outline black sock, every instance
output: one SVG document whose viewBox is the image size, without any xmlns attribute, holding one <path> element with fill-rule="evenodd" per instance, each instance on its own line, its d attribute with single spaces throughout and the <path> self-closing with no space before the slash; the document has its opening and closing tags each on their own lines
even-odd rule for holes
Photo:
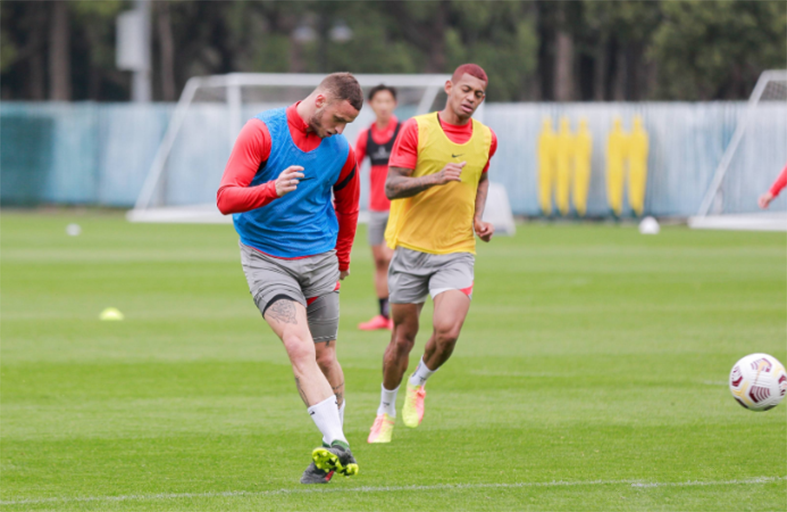
<svg viewBox="0 0 787 512">
<path fill-rule="evenodd" d="M 379 304 L 379 306 L 380 314 L 387 319 L 389 318 L 389 305 L 388 298 L 380 298 L 379 300 L 378 298 Z"/>
</svg>

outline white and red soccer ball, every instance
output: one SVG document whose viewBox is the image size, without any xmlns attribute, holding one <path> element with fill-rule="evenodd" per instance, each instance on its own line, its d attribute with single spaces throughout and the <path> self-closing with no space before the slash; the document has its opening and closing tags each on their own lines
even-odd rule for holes
<svg viewBox="0 0 787 512">
<path fill-rule="evenodd" d="M 775 358 L 767 354 L 755 353 L 746 356 L 739 360 L 732 368 L 729 379 L 730 392 L 739 404 L 748 409 L 755 411 L 765 411 L 777 406 L 787 393 L 787 372 L 782 364 Z"/>
</svg>

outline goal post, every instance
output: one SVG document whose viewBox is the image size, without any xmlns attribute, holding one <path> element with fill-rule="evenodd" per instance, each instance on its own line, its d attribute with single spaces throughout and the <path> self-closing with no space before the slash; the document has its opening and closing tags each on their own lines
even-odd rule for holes
<svg viewBox="0 0 787 512">
<path fill-rule="evenodd" d="M 787 204 L 775 204 L 766 212 L 760 212 L 757 205 L 757 197 L 767 190 L 787 161 L 787 125 L 784 121 L 787 116 L 787 70 L 770 70 L 762 73 L 757 82 L 710 182 L 696 216 L 689 218 L 689 226 L 697 228 L 787 230 Z"/>
</svg>

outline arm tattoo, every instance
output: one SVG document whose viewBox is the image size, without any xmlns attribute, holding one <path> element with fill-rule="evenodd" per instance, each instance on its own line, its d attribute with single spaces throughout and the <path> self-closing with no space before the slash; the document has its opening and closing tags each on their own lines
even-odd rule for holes
<svg viewBox="0 0 787 512">
<path fill-rule="evenodd" d="M 305 393 L 301 386 L 300 381 L 298 377 L 295 377 L 296 386 L 300 396 L 302 400 L 307 407 L 309 407 L 309 404 Z"/>
<path fill-rule="evenodd" d="M 282 323 L 293 324 L 297 324 L 296 313 L 296 309 L 294 304 L 291 300 L 280 299 L 268 308 L 265 315 L 272 319 Z"/>
<path fill-rule="evenodd" d="M 478 186 L 475 204 L 475 211 L 474 218 L 478 220 L 482 220 L 483 215 L 485 208 L 486 201 L 488 192 L 489 183 L 488 178 L 486 173 L 482 173 Z"/>
<path fill-rule="evenodd" d="M 385 185 L 385 191 L 387 198 L 391 200 L 395 199 L 411 197 L 435 185 L 434 175 L 423 176 L 416 178 L 410 177 L 414 170 L 397 167 L 389 167 L 389 171 L 387 177 Z"/>
</svg>

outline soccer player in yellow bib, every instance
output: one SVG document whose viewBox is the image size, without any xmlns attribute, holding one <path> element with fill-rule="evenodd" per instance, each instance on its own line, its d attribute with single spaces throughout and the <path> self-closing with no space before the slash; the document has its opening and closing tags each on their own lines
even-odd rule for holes
<svg viewBox="0 0 787 512">
<path fill-rule="evenodd" d="M 381 401 L 368 439 L 369 443 L 390 443 L 396 415 L 395 404 L 397 393 L 406 371 L 419 327 L 419 316 L 428 294 L 434 301 L 433 330 L 416 370 L 408 379 L 403 414 L 404 425 L 416 428 L 424 418 L 425 382 L 450 357 L 469 309 L 473 287 L 475 244 L 474 234 L 487 243 L 494 233 L 493 225 L 482 220 L 489 184 L 486 172 L 498 141 L 491 129 L 471 117 L 484 98 L 488 80 L 484 70 L 472 63 L 459 66 L 445 85 L 447 100 L 444 110 L 412 118 L 404 124 L 392 150 L 386 184 L 386 195 L 391 201 L 390 215 L 385 235 L 387 244 L 395 251 L 388 270 L 389 298 L 394 326 L 391 340 L 384 354 Z"/>
</svg>

